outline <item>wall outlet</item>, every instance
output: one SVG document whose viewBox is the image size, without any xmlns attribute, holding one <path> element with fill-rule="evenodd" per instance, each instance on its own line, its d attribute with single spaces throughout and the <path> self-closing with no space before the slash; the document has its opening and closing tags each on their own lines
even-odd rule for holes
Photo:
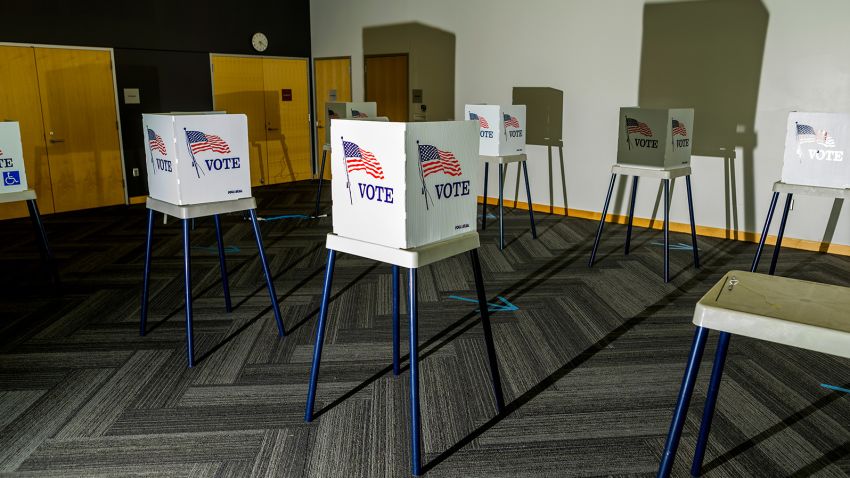
<svg viewBox="0 0 850 478">
<path fill-rule="evenodd" d="M 140 174 L 139 168 L 133 168 L 132 171 L 132 176 L 134 177 L 138 177 Z"/>
</svg>

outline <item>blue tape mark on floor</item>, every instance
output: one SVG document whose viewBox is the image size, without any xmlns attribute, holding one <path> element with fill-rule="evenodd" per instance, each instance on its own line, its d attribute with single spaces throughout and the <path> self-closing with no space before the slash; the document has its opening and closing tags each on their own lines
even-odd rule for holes
<svg viewBox="0 0 850 478">
<path fill-rule="evenodd" d="M 822 383 L 820 386 L 831 390 L 847 393 L 850 393 L 850 389 L 834 386 L 827 384 Z"/>
<path fill-rule="evenodd" d="M 201 246 L 192 246 L 192 250 L 199 250 L 218 254 L 218 250 L 217 246 L 207 246 L 209 247 Z M 231 253 L 230 254 L 238 253 L 242 250 L 236 246 L 225 246 L 224 248 L 225 254 Z"/>
<path fill-rule="evenodd" d="M 312 217 L 307 215 L 301 214 L 289 214 L 287 215 L 283 215 L 268 217 L 259 217 L 257 221 L 271 221 L 283 219 L 309 219 Z"/>
<path fill-rule="evenodd" d="M 670 243 L 670 250 L 683 250 L 692 251 L 693 249 L 692 245 L 679 242 L 681 243 Z M 652 242 L 651 245 L 664 246 L 664 242 Z"/>
<path fill-rule="evenodd" d="M 494 214 L 490 213 L 489 213 L 485 216 L 489 219 L 494 219 L 497 217 Z M 483 216 L 480 214 L 477 216 L 480 218 Z"/>
<path fill-rule="evenodd" d="M 488 303 L 488 311 L 493 313 L 498 312 L 509 312 L 519 310 L 519 307 L 513 304 L 503 297 L 498 295 L 497 298 L 502 304 L 498 304 Z M 478 300 L 453 295 L 448 297 L 451 299 L 458 300 L 478 304 Z"/>
</svg>

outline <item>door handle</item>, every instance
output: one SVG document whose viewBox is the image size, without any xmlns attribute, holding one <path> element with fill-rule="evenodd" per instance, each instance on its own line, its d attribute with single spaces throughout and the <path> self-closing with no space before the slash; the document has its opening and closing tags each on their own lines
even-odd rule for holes
<svg viewBox="0 0 850 478">
<path fill-rule="evenodd" d="M 50 142 L 51 143 L 63 143 L 66 141 L 63 139 L 52 139 L 51 137 Z"/>
<path fill-rule="evenodd" d="M 267 128 L 267 131 L 279 131 L 279 128 Z"/>
</svg>

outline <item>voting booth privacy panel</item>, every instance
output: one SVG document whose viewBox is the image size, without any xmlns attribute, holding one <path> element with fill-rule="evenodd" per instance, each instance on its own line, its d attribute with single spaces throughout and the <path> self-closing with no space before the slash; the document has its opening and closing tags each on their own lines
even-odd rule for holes
<svg viewBox="0 0 850 478">
<path fill-rule="evenodd" d="M 664 109 L 651 109 L 632 107 L 620 108 L 619 121 L 619 134 L 617 164 L 663 169 L 689 165 L 691 156 L 694 110 L 690 108 Z"/>
<path fill-rule="evenodd" d="M 326 107 L 325 116 L 326 134 L 325 142 L 330 143 L 331 134 L 330 130 L 331 120 L 340 119 L 360 119 L 375 118 L 377 115 L 377 106 L 376 102 L 327 102 Z"/>
<path fill-rule="evenodd" d="M 143 132 L 146 148 L 146 166 L 150 197 L 176 205 L 188 205 L 231 200 L 251 197 L 251 192 L 247 121 L 246 116 L 241 114 L 143 114 Z"/>
<path fill-rule="evenodd" d="M 27 189 L 27 183 L 21 143 L 19 123 L 12 121 L 0 122 L 0 194 L 5 193 L 19 192 Z"/>
<path fill-rule="evenodd" d="M 525 153 L 525 139 L 526 109 L 525 105 L 465 105 L 464 119 L 478 121 L 480 128 L 479 135 L 480 141 L 479 154 L 487 156 L 510 156 Z"/>
<path fill-rule="evenodd" d="M 850 114 L 842 113 L 819 113 L 791 112 L 788 118 L 782 173 L 782 183 L 843 189 L 850 188 L 850 160 L 846 157 L 850 141 Z"/>
<path fill-rule="evenodd" d="M 471 121 L 413 123 L 337 120 L 331 124 L 333 231 L 338 235 L 390 247 L 407 249 L 432 243 L 476 230 L 476 199 L 472 186 L 479 180 L 478 123 Z"/>
</svg>

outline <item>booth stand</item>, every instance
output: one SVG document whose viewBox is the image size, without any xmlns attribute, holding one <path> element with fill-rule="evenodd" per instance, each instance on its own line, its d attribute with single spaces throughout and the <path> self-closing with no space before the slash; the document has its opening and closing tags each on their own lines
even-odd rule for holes
<svg viewBox="0 0 850 478">
<path fill-rule="evenodd" d="M 499 186 L 498 204 L 499 212 L 499 244 L 500 250 L 504 249 L 505 243 L 504 244 L 503 201 L 504 179 L 508 164 L 514 163 L 518 163 L 518 173 L 521 168 L 524 175 L 524 179 L 529 209 L 529 214 L 532 237 L 537 240 L 536 228 L 534 218 L 533 206 L 527 168 L 527 154 L 520 154 L 509 156 L 487 156 L 481 155 L 480 157 L 484 162 L 484 179 L 482 212 L 481 227 L 482 231 L 486 229 L 487 201 L 487 188 L 489 168 L 490 163 L 498 164 Z"/>
<path fill-rule="evenodd" d="M 399 341 L 399 268 L 408 268 L 409 345 L 411 427 L 412 475 L 420 475 L 422 471 L 421 446 L 421 423 L 419 389 L 418 322 L 418 296 L 417 273 L 419 268 L 464 253 L 469 254 L 475 282 L 497 411 L 503 412 L 504 402 L 491 328 L 478 251 L 480 244 L 477 232 L 471 232 L 417 248 L 401 249 L 379 245 L 328 233 L 326 245 L 328 250 L 326 270 L 306 406 L 305 421 L 310 422 L 314 419 L 314 404 L 332 284 L 335 260 L 338 252 L 345 253 L 390 264 L 393 276 L 393 373 L 397 376 L 400 372 Z"/>
<path fill-rule="evenodd" d="M 693 476 L 700 476 L 711 423 L 713 417 L 725 359 L 725 350 L 730 335 L 734 334 L 834 355 L 850 359 L 850 316 L 846 315 L 850 307 L 850 288 L 742 271 L 730 271 L 700 299 L 696 306 L 693 320 L 696 330 L 657 477 L 666 478 L 670 475 L 699 369 L 709 330 L 716 330 L 721 332 L 711 377 L 691 470 Z"/>
<path fill-rule="evenodd" d="M 322 147 L 322 155 L 317 189 L 316 202 L 314 217 L 320 217 L 320 208 L 321 194 L 324 178 L 324 173 L 326 162 L 326 158 L 328 151 L 330 151 L 330 143 L 325 143 Z"/>
<path fill-rule="evenodd" d="M 662 180 L 664 188 L 663 212 L 664 222 L 664 255 L 663 276 L 665 282 L 669 282 L 669 218 L 670 190 L 673 182 L 676 178 L 684 176 L 686 180 L 688 205 L 691 230 L 693 255 L 695 268 L 699 268 L 699 255 L 696 237 L 690 176 L 691 172 L 690 166 L 668 168 L 664 169 L 654 169 L 639 167 L 632 167 L 624 165 L 613 165 L 610 182 L 588 266 L 593 266 L 602 233 L 616 178 L 618 175 L 633 176 L 630 200 L 625 247 L 625 255 L 630 254 L 630 241 L 639 176 Z"/>
<path fill-rule="evenodd" d="M 25 201 L 34 227 L 39 240 L 40 252 L 47 265 L 52 280 L 54 284 L 59 284 L 59 278 L 53 256 L 48 243 L 47 237 L 36 202 L 36 192 L 32 189 L 27 189 L 22 191 L 0 194 L 0 203 L 8 203 L 21 201 Z"/>
</svg>

